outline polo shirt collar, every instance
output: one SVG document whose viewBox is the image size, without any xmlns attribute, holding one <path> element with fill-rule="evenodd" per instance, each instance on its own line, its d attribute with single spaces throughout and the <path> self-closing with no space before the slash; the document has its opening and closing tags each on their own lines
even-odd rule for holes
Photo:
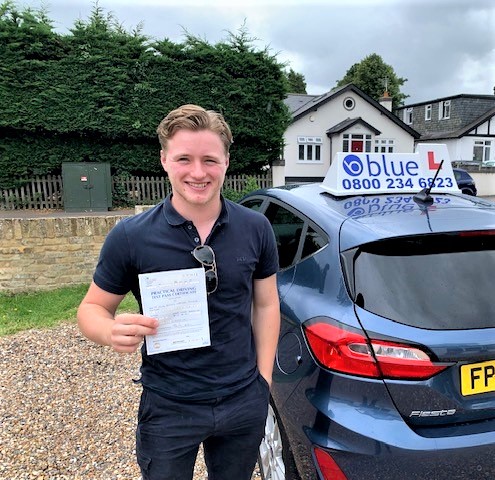
<svg viewBox="0 0 495 480">
<path fill-rule="evenodd" d="M 171 200 L 172 194 L 170 194 L 163 200 L 163 209 L 164 215 L 168 223 L 173 226 L 179 226 L 190 222 L 177 212 L 173 206 Z M 215 224 L 221 225 L 219 224 L 229 223 L 229 210 L 228 205 L 223 196 L 221 196 L 222 208 L 219 216 Z"/>
</svg>

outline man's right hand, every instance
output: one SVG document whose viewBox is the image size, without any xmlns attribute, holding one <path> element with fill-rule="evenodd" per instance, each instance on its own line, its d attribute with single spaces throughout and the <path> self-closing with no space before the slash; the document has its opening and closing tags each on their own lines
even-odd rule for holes
<svg viewBox="0 0 495 480">
<path fill-rule="evenodd" d="M 158 323 L 156 319 L 139 314 L 131 313 L 116 314 L 117 310 L 125 295 L 113 294 L 102 289 L 92 282 L 86 295 L 79 306 L 77 315 L 79 328 L 87 338 L 101 345 L 111 346 L 116 352 L 131 353 L 135 352 L 143 340 L 145 335 L 152 335 L 157 333 Z"/>
<path fill-rule="evenodd" d="M 123 313 L 115 316 L 114 324 L 111 329 L 110 343 L 113 349 L 120 353 L 132 353 L 136 351 L 146 335 L 153 335 L 157 333 L 158 322 L 156 319 L 138 314 Z"/>
</svg>

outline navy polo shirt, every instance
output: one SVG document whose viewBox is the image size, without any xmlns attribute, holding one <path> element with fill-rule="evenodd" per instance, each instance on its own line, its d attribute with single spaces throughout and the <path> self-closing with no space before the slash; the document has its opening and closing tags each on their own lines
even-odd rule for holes
<svg viewBox="0 0 495 480">
<path fill-rule="evenodd" d="M 222 211 L 205 243 L 211 246 L 215 253 L 219 286 L 208 298 L 211 345 L 207 347 L 151 355 L 147 355 L 145 343 L 142 348 L 141 380 L 144 386 L 170 398 L 195 401 L 206 400 L 230 394 L 250 383 L 257 376 L 256 355 L 251 326 L 251 311 L 253 279 L 263 279 L 276 273 L 278 269 L 278 257 L 273 230 L 264 215 L 222 198 Z M 175 211 L 169 197 L 152 209 L 121 221 L 110 231 L 103 245 L 93 281 L 105 291 L 120 295 L 132 291 L 141 308 L 138 274 L 180 269 L 197 268 L 201 265 L 190 252 L 202 242 L 193 223 L 185 219 Z"/>
</svg>

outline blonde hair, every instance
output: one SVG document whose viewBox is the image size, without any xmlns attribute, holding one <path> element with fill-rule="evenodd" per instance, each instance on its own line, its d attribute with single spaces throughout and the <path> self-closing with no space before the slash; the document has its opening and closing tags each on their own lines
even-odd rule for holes
<svg viewBox="0 0 495 480">
<path fill-rule="evenodd" d="M 163 150 L 167 150 L 168 141 L 178 130 L 185 129 L 193 131 L 209 130 L 219 135 L 224 145 L 226 154 L 229 154 L 230 145 L 234 142 L 230 128 L 221 114 L 211 110 L 206 110 L 198 105 L 188 104 L 173 110 L 162 120 L 157 128 L 157 132 L 160 144 Z"/>
</svg>

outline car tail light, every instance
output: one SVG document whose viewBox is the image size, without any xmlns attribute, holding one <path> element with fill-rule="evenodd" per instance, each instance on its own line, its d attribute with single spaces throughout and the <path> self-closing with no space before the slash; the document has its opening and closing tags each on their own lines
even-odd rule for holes
<svg viewBox="0 0 495 480">
<path fill-rule="evenodd" d="M 477 231 L 469 231 L 459 232 L 458 236 L 463 237 L 471 237 L 486 236 L 490 236 L 495 235 L 495 230 L 481 230 Z"/>
<path fill-rule="evenodd" d="M 324 480 L 347 480 L 347 478 L 341 470 L 333 458 L 325 451 L 317 447 L 314 447 L 314 454 L 319 468 Z"/>
<path fill-rule="evenodd" d="M 449 364 L 434 364 L 427 353 L 415 346 L 399 343 L 373 339 L 369 340 L 363 334 L 332 324 L 321 322 L 311 322 L 303 326 L 308 344 L 316 360 L 325 367 L 335 371 L 373 378 L 413 379 L 417 380 L 429 378 L 447 368 Z"/>
</svg>

